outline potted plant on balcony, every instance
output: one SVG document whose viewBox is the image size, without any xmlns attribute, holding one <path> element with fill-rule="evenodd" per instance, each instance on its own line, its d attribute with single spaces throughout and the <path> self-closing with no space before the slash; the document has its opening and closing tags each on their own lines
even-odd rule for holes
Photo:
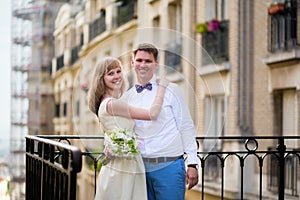
<svg viewBox="0 0 300 200">
<path fill-rule="evenodd" d="M 213 32 L 213 31 L 221 29 L 221 23 L 220 21 L 216 19 L 213 19 L 207 22 L 201 23 L 200 23 L 196 25 L 196 30 L 195 30 L 196 32 L 201 34 L 204 33 L 209 32 Z"/>
<path fill-rule="evenodd" d="M 285 10 L 285 5 L 284 3 L 276 2 L 274 3 L 273 3 L 269 6 L 268 11 L 269 14 L 272 15 L 276 14 L 281 13 Z"/>
<path fill-rule="evenodd" d="M 218 30 L 220 27 L 220 21 L 215 19 L 214 19 L 210 21 L 209 21 L 207 26 L 207 30 L 210 32 L 216 30 Z"/>
<path fill-rule="evenodd" d="M 208 31 L 207 28 L 207 23 L 205 22 L 206 23 L 201 23 L 196 25 L 196 32 L 201 34 L 207 32 Z"/>
</svg>

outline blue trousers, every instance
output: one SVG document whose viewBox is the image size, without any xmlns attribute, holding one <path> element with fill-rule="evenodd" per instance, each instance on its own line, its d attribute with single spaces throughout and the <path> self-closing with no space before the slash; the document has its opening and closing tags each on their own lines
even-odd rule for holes
<svg viewBox="0 0 300 200">
<path fill-rule="evenodd" d="M 184 162 L 183 158 L 181 158 L 172 162 L 167 162 L 155 164 L 152 164 L 145 162 L 146 175 L 147 189 L 148 200 L 184 200 L 185 192 L 185 180 L 186 174 Z"/>
</svg>

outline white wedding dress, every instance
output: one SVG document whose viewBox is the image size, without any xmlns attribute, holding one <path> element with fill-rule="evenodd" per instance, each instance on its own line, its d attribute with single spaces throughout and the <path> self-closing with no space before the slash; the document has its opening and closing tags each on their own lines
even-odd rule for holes
<svg viewBox="0 0 300 200">
<path fill-rule="evenodd" d="M 98 177 L 96 195 L 94 200 L 146 200 L 147 196 L 145 172 L 143 161 L 141 155 L 138 155 L 133 158 L 128 159 L 124 158 L 116 157 L 109 161 L 107 165 L 102 166 Z M 134 126 L 134 120 L 117 116 L 113 116 L 109 115 L 106 111 L 106 106 L 110 98 L 106 98 L 101 104 L 98 112 L 98 116 L 105 130 L 112 130 L 117 128 L 128 129 L 133 130 Z"/>
</svg>

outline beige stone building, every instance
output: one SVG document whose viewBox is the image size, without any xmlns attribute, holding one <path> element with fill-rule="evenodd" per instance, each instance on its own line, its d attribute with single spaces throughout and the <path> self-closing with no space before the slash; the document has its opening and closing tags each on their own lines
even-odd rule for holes
<svg viewBox="0 0 300 200">
<path fill-rule="evenodd" d="M 180 85 L 187 101 L 197 129 L 197 136 L 275 136 L 299 135 L 300 122 L 299 118 L 300 110 L 299 101 L 300 71 L 298 45 L 299 35 L 297 10 L 300 2 L 293 0 L 255 0 L 251 1 L 241 0 L 125 0 L 86 0 L 78 10 L 67 4 L 61 7 L 55 21 L 55 56 L 52 60 L 52 78 L 56 112 L 54 122 L 54 135 L 102 135 L 101 129 L 95 117 L 88 109 L 86 99 L 86 92 L 94 65 L 104 56 L 118 56 L 124 64 L 130 87 L 134 81 L 134 74 L 130 68 L 131 51 L 139 42 L 146 41 L 154 43 L 160 50 L 158 74 L 166 74 L 170 80 Z M 238 159 L 230 158 L 225 162 L 225 198 L 234 199 L 239 197 L 240 181 L 240 165 Z M 205 181 L 205 191 L 208 198 L 217 199 L 220 194 L 220 171 L 215 169 L 219 162 L 211 160 Z M 79 176 L 78 199 L 92 199 L 94 190 L 94 174 L 85 163 Z M 256 200 L 258 184 L 258 170 L 255 164 L 255 159 L 250 159 L 247 166 L 244 187 L 245 197 Z M 202 142 L 199 148 L 203 151 L 241 149 L 242 145 L 237 142 Z M 263 189 L 265 198 L 274 198 L 276 184 L 269 177 L 275 176 L 268 171 L 269 165 L 263 171 Z M 299 192 L 299 186 L 295 171 L 289 171 L 286 180 L 288 193 L 293 200 Z M 101 149 L 101 142 L 82 140 L 76 143 L 86 150 Z M 187 199 L 200 199 L 200 184 L 187 194 Z M 275 13 L 270 11 L 271 3 L 284 2 L 284 9 Z M 291 148 L 298 148 L 298 143 L 289 142 Z M 273 142 L 263 143 L 263 146 L 274 147 Z M 296 171 L 298 165 L 293 166 Z"/>
</svg>

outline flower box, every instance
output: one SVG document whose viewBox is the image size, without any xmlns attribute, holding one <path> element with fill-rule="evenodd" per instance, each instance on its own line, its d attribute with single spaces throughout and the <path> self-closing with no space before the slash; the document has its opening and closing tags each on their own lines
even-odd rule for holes
<svg viewBox="0 0 300 200">
<path fill-rule="evenodd" d="M 268 8 L 268 12 L 271 16 L 272 15 L 284 12 L 285 8 L 285 5 L 282 3 L 278 3 L 270 5 L 270 7 Z"/>
<path fill-rule="evenodd" d="M 211 31 L 218 30 L 220 27 L 220 21 L 216 20 L 212 20 L 208 23 L 207 28 L 207 30 L 211 32 Z"/>
<path fill-rule="evenodd" d="M 195 31 L 198 33 L 203 34 L 201 33 L 212 32 L 218 30 L 222 28 L 221 26 L 221 22 L 219 20 L 213 19 L 207 22 L 201 23 L 196 25 Z"/>
<path fill-rule="evenodd" d="M 196 32 L 201 34 L 207 32 L 207 23 L 200 23 L 202 24 L 197 24 L 196 27 Z"/>
</svg>

